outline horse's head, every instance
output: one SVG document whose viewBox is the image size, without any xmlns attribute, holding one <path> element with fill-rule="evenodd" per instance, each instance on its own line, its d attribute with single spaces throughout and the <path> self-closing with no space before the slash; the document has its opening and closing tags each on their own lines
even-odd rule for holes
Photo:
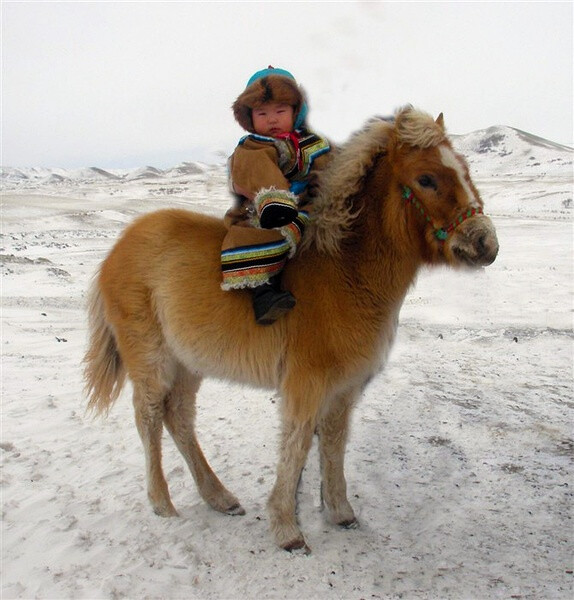
<svg viewBox="0 0 574 600">
<path fill-rule="evenodd" d="M 471 179 L 466 161 L 461 155 L 455 152 L 445 132 L 442 113 L 435 121 L 432 117 L 409 107 L 400 111 L 396 116 L 393 128 L 390 132 L 387 149 L 394 178 L 405 205 L 408 222 L 423 234 L 426 242 L 423 253 L 429 262 L 440 262 L 445 260 L 453 266 L 462 265 L 477 267 L 489 265 L 495 260 L 498 252 L 498 241 L 493 223 L 483 212 L 483 202 Z"/>
<path fill-rule="evenodd" d="M 447 262 L 452 265 L 485 266 L 495 261 L 498 250 L 498 243 L 494 227 L 490 219 L 482 214 L 483 203 L 472 181 L 464 158 L 455 152 L 445 132 L 442 115 L 436 121 L 427 114 L 408 107 L 399 111 L 393 119 L 373 119 L 342 146 L 319 177 L 319 194 L 313 201 L 315 216 L 313 224 L 307 231 L 304 247 L 313 244 L 322 252 L 338 253 L 343 240 L 365 230 L 360 225 L 367 221 L 372 225 L 378 218 L 374 215 L 379 212 L 388 237 L 400 238 L 401 234 L 412 244 L 418 244 L 419 256 L 428 263 Z M 375 238 L 383 239 L 381 231 Z"/>
</svg>

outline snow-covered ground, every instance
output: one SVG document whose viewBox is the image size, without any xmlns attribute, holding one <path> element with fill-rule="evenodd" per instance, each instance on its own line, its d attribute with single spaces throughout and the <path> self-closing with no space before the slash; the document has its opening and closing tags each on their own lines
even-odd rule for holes
<svg viewBox="0 0 574 600">
<path fill-rule="evenodd" d="M 426 598 L 480 599 L 491 598 L 570 599 L 573 592 L 573 410 L 573 222 L 572 151 L 509 128 L 496 127 L 455 140 L 468 157 L 476 180 L 498 231 L 501 248 L 495 264 L 475 274 L 439 270 L 423 272 L 403 307 L 398 337 L 386 369 L 371 384 L 355 411 L 346 468 L 350 496 L 362 527 L 342 532 L 327 522 L 320 508 L 317 450 L 313 447 L 299 491 L 299 516 L 313 553 L 309 556 L 291 555 L 272 546 L 265 504 L 274 479 L 278 428 L 278 399 L 271 393 L 208 380 L 199 395 L 198 434 L 209 461 L 248 511 L 242 518 L 216 514 L 201 500 L 177 450 L 166 435 L 163 462 L 180 519 L 162 519 L 153 514 L 146 499 L 143 456 L 127 389 L 106 420 L 93 420 L 85 414 L 81 364 L 86 342 L 85 295 L 92 275 L 126 223 L 139 214 L 170 205 L 221 215 L 229 204 L 223 167 L 183 164 L 167 173 L 150 168 L 127 172 L 3 169 L 2 238 L 2 598 L 183 598 L 192 599 L 327 598 L 331 599 Z"/>
</svg>

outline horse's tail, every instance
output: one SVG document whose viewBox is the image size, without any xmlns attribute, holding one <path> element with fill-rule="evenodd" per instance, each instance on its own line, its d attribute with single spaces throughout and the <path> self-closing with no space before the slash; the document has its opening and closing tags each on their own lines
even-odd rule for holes
<svg viewBox="0 0 574 600">
<path fill-rule="evenodd" d="M 119 395 L 125 383 L 126 373 L 111 326 L 106 320 L 104 304 L 98 279 L 96 279 L 90 292 L 88 303 L 89 345 L 84 360 L 85 391 L 88 398 L 88 410 L 100 414 L 107 413 Z"/>
</svg>

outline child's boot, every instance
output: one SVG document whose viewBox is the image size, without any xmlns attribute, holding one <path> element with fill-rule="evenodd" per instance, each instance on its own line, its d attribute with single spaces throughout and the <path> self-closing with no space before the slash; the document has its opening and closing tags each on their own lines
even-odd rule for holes
<svg viewBox="0 0 574 600">
<path fill-rule="evenodd" d="M 280 289 L 279 284 L 279 277 L 275 276 L 268 281 L 270 282 L 253 289 L 253 305 L 256 323 L 260 325 L 269 325 L 273 323 L 280 317 L 294 307 L 297 302 L 291 293 Z"/>
</svg>

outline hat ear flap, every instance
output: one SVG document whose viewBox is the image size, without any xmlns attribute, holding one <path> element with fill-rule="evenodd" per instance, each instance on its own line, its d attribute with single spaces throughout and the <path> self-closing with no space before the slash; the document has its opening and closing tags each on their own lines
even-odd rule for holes
<svg viewBox="0 0 574 600">
<path fill-rule="evenodd" d="M 302 87 L 295 84 L 297 92 L 299 97 L 296 108 L 297 110 L 295 117 L 294 124 L 294 129 L 299 129 L 305 126 L 308 113 L 308 105 L 306 99 L 306 95 L 305 91 Z"/>
<path fill-rule="evenodd" d="M 251 109 L 247 106 L 238 100 L 236 100 L 232 106 L 233 113 L 236 120 L 241 127 L 245 130 L 250 132 L 254 131 L 251 113 Z"/>
<path fill-rule="evenodd" d="M 304 100 L 301 104 L 298 112 L 294 122 L 294 129 L 299 129 L 304 126 L 308 111 L 307 103 Z"/>
</svg>

